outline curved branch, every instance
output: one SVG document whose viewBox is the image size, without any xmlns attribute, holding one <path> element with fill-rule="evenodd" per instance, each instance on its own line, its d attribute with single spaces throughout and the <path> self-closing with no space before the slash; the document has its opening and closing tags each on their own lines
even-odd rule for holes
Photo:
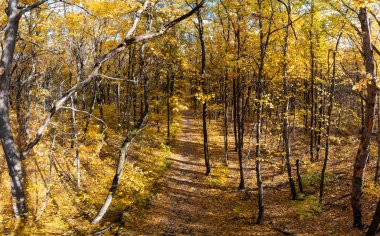
<svg viewBox="0 0 380 236">
<path fill-rule="evenodd" d="M 19 17 L 20 15 L 20 17 L 27 12 L 32 10 L 38 7 L 48 1 L 49 0 L 41 0 L 33 4 L 27 6 L 22 9 L 18 14 Z"/>
<path fill-rule="evenodd" d="M 97 224 L 103 217 L 107 211 L 112 202 L 117 190 L 118 190 L 119 182 L 122 176 L 124 169 L 125 163 L 127 159 L 129 147 L 133 141 L 137 136 L 146 126 L 146 125 L 148 118 L 148 114 L 145 114 L 144 118 L 143 118 L 135 128 L 127 134 L 120 149 L 118 165 L 108 194 L 104 203 L 102 207 L 99 211 L 97 215 L 91 223 L 92 224 Z"/>
</svg>

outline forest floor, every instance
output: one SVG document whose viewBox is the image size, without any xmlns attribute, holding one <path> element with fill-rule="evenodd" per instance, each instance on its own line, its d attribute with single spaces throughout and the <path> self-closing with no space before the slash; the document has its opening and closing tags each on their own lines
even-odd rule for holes
<svg viewBox="0 0 380 236">
<path fill-rule="evenodd" d="M 326 189 L 325 206 L 318 203 L 317 187 L 312 185 L 318 180 L 318 174 L 309 170 L 303 171 L 306 180 L 305 195 L 300 195 L 300 200 L 291 201 L 285 174 L 273 171 L 271 165 L 265 164 L 263 169 L 264 185 L 265 223 L 261 226 L 255 224 L 257 213 L 257 194 L 253 160 L 246 163 L 246 185 L 248 189 L 241 191 L 237 189 L 239 176 L 237 157 L 231 148 L 230 162 L 227 168 L 223 163 L 223 138 L 219 124 L 210 125 L 210 148 L 212 164 L 212 172 L 210 177 L 205 176 L 205 171 L 203 155 L 203 139 L 201 122 L 188 113 L 179 121 L 180 129 L 173 143 L 170 167 L 157 188 L 157 192 L 153 200 L 142 209 L 132 211 L 124 214 L 121 225 L 108 232 L 120 235 L 363 235 L 363 231 L 352 228 L 351 210 L 349 200 L 352 159 L 342 159 L 332 157 L 327 185 Z M 376 197 L 365 195 L 363 201 L 364 222 L 369 223 L 374 210 Z M 332 150 L 338 153 L 343 152 L 339 148 Z M 343 153 L 348 156 L 352 153 Z"/>
<path fill-rule="evenodd" d="M 30 192 L 29 201 L 32 210 L 30 221 L 18 231 L 13 231 L 12 211 L 10 201 L 8 179 L 4 162 L 0 164 L 0 180 L 8 189 L 0 189 L 0 235 L 88 235 L 103 229 L 104 235 L 354 235 L 364 235 L 365 229 L 361 231 L 352 227 L 352 213 L 350 205 L 352 166 L 358 143 L 357 136 L 344 131 L 334 131 L 331 140 L 330 156 L 326 176 L 324 205 L 320 204 L 318 200 L 320 173 L 324 149 L 320 149 L 320 160 L 311 164 L 308 150 L 308 138 L 301 123 L 291 136 L 293 166 L 296 159 L 300 159 L 302 180 L 305 194 L 299 194 L 299 199 L 291 202 L 287 176 L 283 168 L 283 157 L 279 140 L 280 134 L 278 126 L 281 122 L 274 119 L 273 123 L 265 123 L 263 139 L 263 152 L 262 171 L 264 186 L 265 219 L 263 225 L 256 225 L 257 210 L 257 188 L 255 172 L 254 142 L 251 138 L 253 124 L 246 124 L 244 151 L 245 190 L 239 190 L 239 170 L 237 153 L 233 150 L 234 140 L 232 126 L 229 132 L 229 166 L 225 165 L 224 159 L 223 136 L 221 119 L 208 122 L 210 156 L 212 169 L 210 176 L 205 176 L 203 146 L 202 123 L 198 116 L 187 110 L 173 127 L 173 138 L 170 150 L 165 144 L 166 130 L 151 126 L 136 141 L 130 151 L 130 161 L 127 166 L 120 190 L 109 212 L 100 225 L 90 225 L 91 220 L 99 208 L 108 190 L 107 186 L 111 182 L 117 159 L 113 153 L 118 153 L 118 145 L 121 141 L 120 135 L 109 135 L 107 141 L 99 155 L 94 151 L 101 141 L 83 147 L 83 174 L 83 185 L 100 187 L 77 193 L 71 182 L 61 177 L 70 174 L 70 179 L 75 180 L 75 169 L 70 158 L 66 157 L 60 146 L 55 149 L 55 158 L 57 163 L 61 163 L 53 179 L 54 187 L 51 192 L 52 203 L 48 205 L 42 218 L 39 222 L 34 222 L 34 212 L 39 209 L 46 190 L 41 182 L 49 169 L 49 161 L 46 157 L 50 146 L 49 141 L 42 146 L 41 157 L 37 156 L 39 165 L 33 164 L 36 160 L 32 158 L 25 163 L 28 175 L 34 177 L 29 179 Z M 376 152 L 376 145 L 373 141 L 369 162 L 367 166 L 363 198 L 363 222 L 369 224 L 372 218 L 377 200 L 380 195 L 380 189 L 373 184 Z M 249 148 L 252 154 L 247 155 Z M 37 147 L 36 154 L 40 153 Z"/>
</svg>

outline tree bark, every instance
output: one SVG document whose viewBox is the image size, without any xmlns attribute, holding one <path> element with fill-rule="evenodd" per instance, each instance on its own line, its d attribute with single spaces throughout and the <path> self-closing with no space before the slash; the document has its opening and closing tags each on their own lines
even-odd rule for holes
<svg viewBox="0 0 380 236">
<path fill-rule="evenodd" d="M 207 95 L 206 97 L 207 91 L 206 93 L 207 89 L 206 66 L 206 51 L 204 37 L 204 32 L 203 21 L 201 13 L 201 11 L 197 12 L 198 23 L 197 27 L 198 29 L 199 37 L 201 48 L 201 66 L 200 71 L 202 87 L 202 94 L 204 98 L 202 100 L 202 120 L 203 128 L 204 150 L 204 155 L 206 171 L 206 175 L 209 175 L 211 171 L 210 163 L 209 158 L 208 141 L 207 120 Z"/>
<path fill-rule="evenodd" d="M 259 207 L 258 217 L 256 223 L 260 225 L 263 224 L 264 218 L 263 188 L 263 184 L 261 172 L 261 161 L 262 155 L 261 157 L 262 127 L 263 105 L 264 87 L 263 89 L 264 79 L 264 72 L 267 42 L 269 41 L 269 32 L 265 41 L 265 35 L 263 31 L 263 15 L 262 17 L 263 11 L 262 6 L 263 0 L 258 0 L 258 4 L 260 13 L 259 19 L 260 43 L 260 59 L 258 75 L 258 79 L 256 88 L 257 108 L 257 115 L 256 138 L 256 177 L 258 188 L 258 209 Z"/>
<path fill-rule="evenodd" d="M 372 77 L 367 84 L 367 95 L 364 125 L 359 146 L 355 160 L 353 175 L 351 203 L 353 211 L 354 227 L 363 228 L 362 218 L 361 199 L 363 191 L 363 184 L 366 165 L 368 160 L 371 137 L 373 128 L 376 98 L 376 91 L 374 59 L 374 55 L 371 42 L 370 27 L 366 7 L 360 7 L 359 20 L 361 25 L 362 35 L 361 33 L 362 41 L 362 48 L 365 64 L 366 74 Z"/>
<path fill-rule="evenodd" d="M 377 204 L 377 207 L 373 217 L 373 219 L 369 228 L 366 234 L 366 236 L 375 236 L 378 231 L 379 231 L 380 217 L 380 199 Z"/>
<path fill-rule="evenodd" d="M 283 128 L 282 132 L 284 141 L 285 155 L 287 171 L 290 188 L 291 194 L 291 199 L 297 199 L 297 194 L 296 189 L 293 177 L 291 163 L 291 155 L 289 135 L 289 105 L 288 82 L 288 71 L 287 54 L 289 38 L 289 29 L 291 22 L 291 4 L 290 0 L 288 0 L 286 5 L 284 4 L 287 10 L 287 25 L 285 29 L 285 35 L 283 53 L 283 88 L 285 99 L 284 109 Z"/>
<path fill-rule="evenodd" d="M 296 161 L 296 165 L 297 179 L 300 193 L 304 194 L 302 193 L 304 193 L 303 189 L 302 180 L 300 172 L 300 162 L 298 158 Z"/>
<path fill-rule="evenodd" d="M 235 147 L 234 149 L 236 153 L 238 150 L 238 141 L 237 124 L 237 98 L 236 93 L 237 95 L 236 83 L 236 79 L 234 79 L 232 80 L 233 94 L 232 100 L 233 106 L 233 124 L 234 138 Z"/>
<path fill-rule="evenodd" d="M 239 170 L 240 178 L 239 189 L 244 189 L 245 187 L 244 175 L 243 158 L 244 133 L 244 127 L 243 109 L 243 100 L 244 102 L 242 85 L 241 66 L 241 47 L 240 24 L 241 16 L 237 12 L 237 28 L 235 33 L 237 44 L 237 69 L 236 90 L 237 94 L 236 95 L 236 102 L 237 136 L 237 146 L 239 165 Z"/>
<path fill-rule="evenodd" d="M 108 194 L 104 203 L 102 207 L 99 211 L 96 217 L 93 219 L 92 224 L 96 224 L 103 218 L 112 202 L 118 188 L 120 179 L 121 179 L 124 169 L 125 163 L 127 160 L 127 158 L 129 147 L 131 143 L 135 138 L 142 130 L 146 124 L 146 123 L 148 119 L 148 114 L 145 115 L 145 116 L 137 126 L 131 131 L 126 135 L 126 137 L 123 142 L 120 149 L 118 166 L 112 182 L 112 184 L 109 190 L 109 194 Z"/>
<path fill-rule="evenodd" d="M 9 94 L 10 74 L 17 38 L 17 33 L 21 16 L 18 12 L 18 0 L 9 0 L 6 12 L 8 16 L 8 20 L 5 29 L 5 36 L 0 65 L 0 137 L 7 164 L 8 168 L 8 172 L 10 177 L 12 196 L 14 214 L 16 218 L 19 218 L 26 215 L 28 211 L 26 206 L 24 189 L 23 170 L 20 155 L 16 146 L 11 128 L 11 124 L 9 114 Z"/>
<path fill-rule="evenodd" d="M 377 128 L 377 158 L 375 171 L 374 182 L 376 185 L 379 184 L 380 174 L 380 98 L 378 95 L 377 100 L 378 113 L 377 116 L 378 121 Z"/>
<path fill-rule="evenodd" d="M 311 83 L 310 88 L 311 106 L 310 111 L 311 109 L 310 122 L 310 159 L 313 163 L 314 159 L 314 133 L 315 107 L 315 93 L 314 89 L 315 81 L 315 61 L 314 44 L 313 40 L 314 36 L 313 32 L 314 22 L 314 0 L 312 0 L 311 5 L 311 22 L 309 34 L 310 40 L 310 77 Z"/>
<path fill-rule="evenodd" d="M 334 104 L 335 87 L 336 73 L 336 56 L 342 34 L 340 31 L 335 48 L 333 52 L 333 70 L 331 80 L 331 85 L 329 93 L 329 105 L 327 113 L 327 121 L 326 134 L 325 155 L 323 163 L 322 171 L 321 172 L 320 187 L 319 202 L 323 202 L 324 188 L 324 184 L 325 174 L 327 167 L 327 165 L 329 154 L 330 132 L 331 128 L 332 115 Z"/>
<path fill-rule="evenodd" d="M 228 122 L 228 70 L 226 67 L 226 69 L 223 86 L 223 125 L 224 143 L 224 148 L 225 164 L 228 165 Z"/>
</svg>

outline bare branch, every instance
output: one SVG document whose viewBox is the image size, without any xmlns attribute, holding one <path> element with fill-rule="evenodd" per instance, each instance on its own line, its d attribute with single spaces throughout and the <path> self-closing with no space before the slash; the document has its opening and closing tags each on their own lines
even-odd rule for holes
<svg viewBox="0 0 380 236">
<path fill-rule="evenodd" d="M 83 110 L 79 110 L 73 107 L 69 107 L 63 106 L 60 108 L 64 109 L 73 110 L 71 111 L 83 113 L 95 119 L 96 120 L 97 120 L 102 123 L 105 127 L 108 127 L 106 123 L 106 122 L 92 114 L 88 112 Z"/>
<path fill-rule="evenodd" d="M 149 0 L 146 0 L 143 6 L 143 8 L 137 11 L 135 19 L 133 25 L 128 32 L 126 36 L 126 38 L 128 38 L 133 34 L 136 29 L 138 23 L 141 17 L 142 12 L 146 9 L 149 3 Z"/>
<path fill-rule="evenodd" d="M 294 20 L 290 20 L 292 21 L 286 25 L 285 25 L 282 27 L 275 29 L 274 30 L 269 32 L 269 36 L 270 35 L 276 32 L 286 28 L 286 27 L 294 25 L 292 24 L 294 23 L 303 17 L 309 14 L 309 12 L 307 12 L 303 14 Z"/>
<path fill-rule="evenodd" d="M 32 10 L 38 7 L 48 1 L 49 0 L 41 0 L 33 4 L 27 6 L 22 9 L 18 14 L 18 16 L 21 16 L 27 12 Z"/>
<path fill-rule="evenodd" d="M 373 17 L 379 26 L 380 26 L 380 21 L 375 14 L 371 11 L 369 11 L 370 13 Z"/>
<path fill-rule="evenodd" d="M 131 80 L 120 78 L 111 77 L 103 74 L 99 74 L 100 77 L 111 80 L 126 82 L 137 83 L 137 80 Z"/>
<path fill-rule="evenodd" d="M 89 15 L 93 17 L 98 18 L 97 16 L 93 14 L 87 9 L 77 4 L 64 0 L 59 0 L 58 2 L 66 3 L 66 4 L 74 6 L 82 10 L 88 14 Z"/>
<path fill-rule="evenodd" d="M 53 54 L 56 55 L 60 54 L 59 50 L 58 52 L 48 48 L 40 45 L 35 42 L 22 38 L 17 38 L 20 40 L 24 41 L 33 45 L 40 48 Z"/>
</svg>

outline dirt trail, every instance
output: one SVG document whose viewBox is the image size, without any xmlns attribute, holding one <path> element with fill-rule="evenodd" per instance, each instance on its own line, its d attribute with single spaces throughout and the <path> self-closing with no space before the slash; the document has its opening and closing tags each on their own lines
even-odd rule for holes
<svg viewBox="0 0 380 236">
<path fill-rule="evenodd" d="M 214 209 L 207 204 L 214 197 L 204 173 L 205 169 L 203 164 L 201 144 L 194 141 L 200 138 L 201 132 L 197 128 L 196 122 L 189 116 L 185 116 L 180 122 L 181 126 L 181 130 L 174 141 L 174 145 L 170 159 L 171 164 L 170 169 L 167 173 L 162 187 L 159 191 L 157 198 L 149 211 L 144 214 L 146 217 L 140 228 L 141 233 L 150 234 L 191 234 L 196 233 L 198 234 L 211 232 L 213 227 L 209 222 L 218 215 L 219 209 Z"/>
<path fill-rule="evenodd" d="M 244 235 L 250 231 L 248 229 L 251 222 L 247 222 L 243 225 L 236 224 L 239 220 L 233 218 L 233 203 L 236 190 L 230 190 L 219 187 L 212 186 L 205 175 L 201 125 L 189 115 L 185 115 L 180 122 L 180 130 L 175 140 L 174 145 L 170 159 L 171 165 L 163 180 L 163 184 L 158 193 L 150 209 L 143 214 L 141 222 L 134 226 L 130 234 L 157 235 Z M 228 223 L 225 221 L 233 221 Z"/>
</svg>

